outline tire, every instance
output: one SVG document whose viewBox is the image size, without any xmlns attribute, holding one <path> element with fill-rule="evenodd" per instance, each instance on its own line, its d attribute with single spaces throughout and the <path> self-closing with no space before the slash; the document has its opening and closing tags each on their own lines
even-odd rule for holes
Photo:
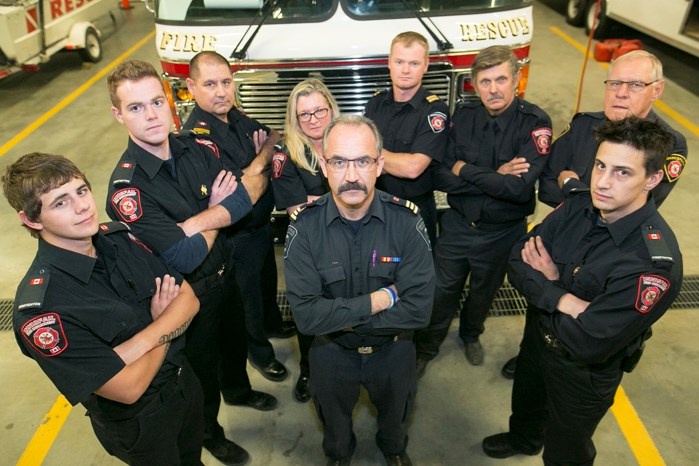
<svg viewBox="0 0 699 466">
<path fill-rule="evenodd" d="M 606 11 L 606 0 L 601 0 L 600 8 L 597 20 L 597 25 L 594 33 L 593 38 L 599 40 L 603 39 L 607 37 L 611 26 L 611 20 L 607 18 Z M 588 36 L 594 23 L 594 16 L 597 0 L 590 0 L 587 6 L 585 18 L 585 30 Z"/>
<path fill-rule="evenodd" d="M 566 22 L 574 26 L 582 26 L 585 21 L 588 0 L 568 0 L 566 11 Z"/>
<path fill-rule="evenodd" d="M 100 61 L 102 57 L 102 49 L 99 37 L 95 29 L 91 27 L 86 29 L 85 38 L 85 47 L 79 50 L 79 53 L 83 60 L 87 62 L 93 62 L 95 63 Z"/>
</svg>

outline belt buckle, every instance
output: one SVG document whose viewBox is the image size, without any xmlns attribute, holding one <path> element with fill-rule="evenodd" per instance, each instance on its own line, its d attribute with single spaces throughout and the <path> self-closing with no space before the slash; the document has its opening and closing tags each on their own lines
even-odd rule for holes
<svg viewBox="0 0 699 466">
<path fill-rule="evenodd" d="M 359 354 L 368 355 L 373 353 L 373 347 L 371 346 L 359 346 L 361 347 L 357 347 L 357 351 Z"/>
</svg>

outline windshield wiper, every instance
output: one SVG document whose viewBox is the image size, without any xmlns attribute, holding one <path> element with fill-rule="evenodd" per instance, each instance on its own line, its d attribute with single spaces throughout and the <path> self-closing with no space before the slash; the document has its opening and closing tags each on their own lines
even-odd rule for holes
<svg viewBox="0 0 699 466">
<path fill-rule="evenodd" d="M 445 35 L 436 25 L 429 16 L 415 0 L 403 0 L 403 3 L 412 10 L 416 17 L 434 40 L 437 44 L 440 51 L 444 51 L 454 48 L 453 44 L 449 42 L 448 38 Z M 422 19 L 425 18 L 431 23 L 432 27 L 431 27 Z M 441 37 L 438 37 L 434 30 L 438 32 Z"/>
<path fill-rule="evenodd" d="M 265 3 L 248 27 L 233 51 L 230 58 L 240 59 L 244 59 L 250 46 L 255 38 L 261 27 L 266 21 L 272 12 L 277 8 L 281 8 L 288 0 L 272 0 Z M 238 49 L 250 30 L 255 24 L 259 17 L 259 23 L 252 34 L 243 47 L 239 51 Z"/>
</svg>

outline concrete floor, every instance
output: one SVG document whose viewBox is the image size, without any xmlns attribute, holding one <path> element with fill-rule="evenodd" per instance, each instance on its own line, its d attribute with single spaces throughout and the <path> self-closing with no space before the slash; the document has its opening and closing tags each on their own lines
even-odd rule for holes
<svg viewBox="0 0 699 466">
<path fill-rule="evenodd" d="M 41 151 L 68 155 L 88 174 L 98 201 L 103 202 L 109 175 L 127 140 L 126 132 L 112 119 L 104 76 L 1 156 L 14 137 L 153 30 L 152 19 L 139 3 L 134 10 L 118 13 L 118 26 L 105 41 L 103 62 L 86 67 L 73 54 L 58 55 L 38 73 L 16 75 L 0 83 L 0 171 L 26 152 Z M 430 364 L 420 385 L 410 433 L 409 454 L 418 465 L 540 465 L 541 457 L 517 457 L 506 460 L 491 460 L 480 451 L 482 437 L 507 428 L 511 383 L 499 376 L 500 365 L 516 352 L 523 324 L 523 317 L 490 318 L 482 340 L 487 354 L 483 367 L 468 366 L 453 331 L 438 358 Z M 655 327 L 654 336 L 638 369 L 621 384 L 662 459 L 655 462 L 652 449 L 635 454 L 611 411 L 597 429 L 598 465 L 662 464 L 675 465 L 699 465 L 699 407 L 696 402 L 699 321 L 696 310 L 671 310 Z M 253 388 L 275 394 L 281 402 L 277 411 L 262 413 L 250 409 L 222 407 L 220 420 L 230 438 L 244 446 L 252 455 L 254 465 L 322 464 L 321 429 L 311 404 L 296 404 L 291 394 L 298 371 L 296 341 L 274 340 L 278 357 L 294 375 L 279 385 L 268 381 L 251 369 Z M 554 122 L 554 134 L 560 133 L 571 117 L 582 55 L 562 34 L 581 44 L 585 42 L 582 30 L 567 26 L 559 12 L 566 1 L 548 0 L 534 3 L 536 31 L 531 55 L 532 63 L 527 98 L 548 111 Z M 39 425 L 57 422 L 43 418 L 56 399 L 58 393 L 34 363 L 19 354 L 12 332 L 0 332 L 0 423 L 4 428 L 0 440 L 0 464 L 16 464 Z M 699 275 L 699 249 L 693 243 L 699 224 L 695 209 L 699 199 L 699 172 L 691 161 L 676 188 L 661 210 L 673 227 L 683 249 L 686 275 Z M 121 464 L 102 451 L 80 406 L 73 409 L 45 458 L 43 465 L 102 465 Z M 20 226 L 15 214 L 3 199 L 0 211 L 0 299 L 10 299 L 33 257 L 36 243 Z M 659 113 L 687 136 L 692 160 L 699 155 L 699 130 L 691 123 L 699 120 L 699 97 L 668 79 Z M 375 425 L 373 407 L 364 396 L 356 408 L 355 427 L 359 444 L 352 463 L 358 465 L 384 464 L 373 440 Z M 590 61 L 585 82 L 582 110 L 600 110 L 605 69 Z M 131 56 L 158 63 L 152 39 L 132 52 Z M 696 86 L 699 69 L 690 67 L 690 79 L 682 78 Z M 208 465 L 220 464 L 205 451 L 202 460 Z M 672 58 L 676 61 L 693 63 L 690 58 Z M 537 213 L 538 219 L 548 211 L 542 207 Z M 630 433 L 632 440 L 639 437 L 638 431 Z M 39 444 L 48 445 L 49 439 L 41 438 Z M 685 127 L 674 118 L 685 119 Z"/>
</svg>

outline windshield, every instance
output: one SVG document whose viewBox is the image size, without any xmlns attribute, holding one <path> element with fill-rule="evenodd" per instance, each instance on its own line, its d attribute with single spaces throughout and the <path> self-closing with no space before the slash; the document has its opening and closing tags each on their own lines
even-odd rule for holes
<svg viewBox="0 0 699 466">
<path fill-rule="evenodd" d="M 434 15 L 455 15 L 495 9 L 505 9 L 532 4 L 532 0 L 339 0 L 348 15 L 367 20 L 415 16 L 413 8 L 421 8 L 421 11 Z M 158 0 L 156 8 L 157 17 L 162 22 L 175 21 L 202 22 L 224 24 L 249 24 L 258 14 L 264 3 L 274 0 Z M 296 22 L 307 22 L 324 21 L 330 17 L 337 6 L 338 0 L 281 0 L 277 2 L 282 6 L 274 9 L 265 24 Z"/>
</svg>

